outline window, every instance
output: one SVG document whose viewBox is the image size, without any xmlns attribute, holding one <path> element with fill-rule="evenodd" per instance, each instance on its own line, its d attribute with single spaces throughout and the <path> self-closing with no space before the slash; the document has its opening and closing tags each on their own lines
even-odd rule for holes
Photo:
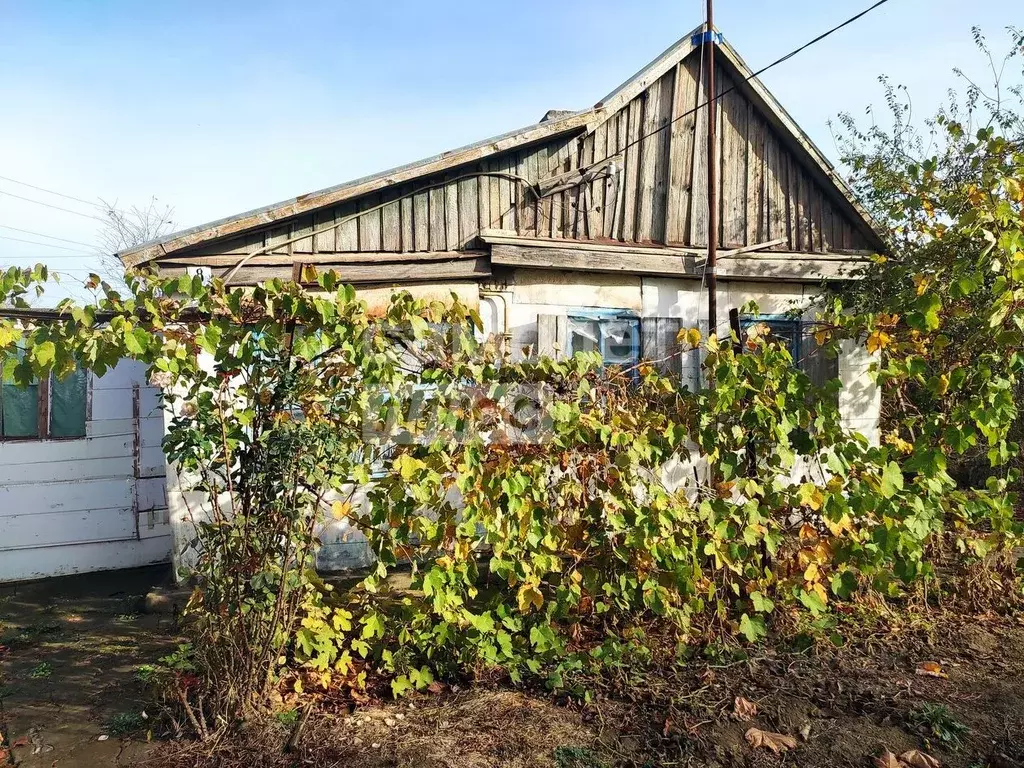
<svg viewBox="0 0 1024 768">
<path fill-rule="evenodd" d="M 814 323 L 784 316 L 762 315 L 743 315 L 740 322 L 743 332 L 755 325 L 767 326 L 773 336 L 785 344 L 796 366 L 807 374 L 815 385 L 822 386 L 839 375 L 838 358 L 828 356 L 818 347 L 813 335 Z"/>
<path fill-rule="evenodd" d="M 0 440 L 60 438 L 76 438 L 86 436 L 87 372 L 77 367 L 69 376 L 62 380 L 53 375 L 45 384 L 35 381 L 26 387 L 19 386 L 10 379 L 5 379 L 0 387 Z"/>
<path fill-rule="evenodd" d="M 639 362 L 640 350 L 640 323 L 637 317 L 619 312 L 584 311 L 568 315 L 568 351 L 570 355 L 579 352 L 600 352 L 606 366 L 620 366 L 626 368 L 634 366 Z"/>
<path fill-rule="evenodd" d="M 774 338 L 784 343 L 794 361 L 798 363 L 801 359 L 801 338 L 802 324 L 800 320 L 786 317 L 753 315 L 743 315 L 741 319 L 741 327 L 744 332 L 754 326 L 766 326 Z"/>
</svg>

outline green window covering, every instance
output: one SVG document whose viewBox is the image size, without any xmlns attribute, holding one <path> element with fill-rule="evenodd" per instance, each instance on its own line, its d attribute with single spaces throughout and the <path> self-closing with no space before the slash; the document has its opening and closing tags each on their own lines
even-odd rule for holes
<svg viewBox="0 0 1024 768">
<path fill-rule="evenodd" d="M 84 437 L 86 433 L 86 414 L 87 374 L 82 368 L 77 368 L 62 381 L 55 376 L 51 379 L 50 400 L 50 437 Z"/>
<path fill-rule="evenodd" d="M 0 421 L 0 436 L 10 438 L 39 437 L 38 402 L 38 384 L 33 384 L 25 388 L 12 384 L 4 383 L 0 395 L 2 402 L 2 421 Z"/>
</svg>

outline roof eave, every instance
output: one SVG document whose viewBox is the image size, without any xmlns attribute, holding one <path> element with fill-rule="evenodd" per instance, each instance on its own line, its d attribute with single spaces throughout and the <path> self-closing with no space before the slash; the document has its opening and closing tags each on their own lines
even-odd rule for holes
<svg viewBox="0 0 1024 768">
<path fill-rule="evenodd" d="M 277 203 L 180 231 L 139 245 L 116 254 L 126 268 L 131 268 L 182 249 L 304 214 L 365 194 L 481 159 L 497 153 L 572 131 L 586 128 L 599 121 L 603 110 L 591 107 L 557 119 L 531 125 L 411 163 Z"/>
</svg>

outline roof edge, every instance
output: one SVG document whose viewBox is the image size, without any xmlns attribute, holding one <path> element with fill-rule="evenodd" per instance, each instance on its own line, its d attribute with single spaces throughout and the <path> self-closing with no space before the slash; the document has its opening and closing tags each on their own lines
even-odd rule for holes
<svg viewBox="0 0 1024 768">
<path fill-rule="evenodd" d="M 536 123 L 426 158 L 282 201 L 175 232 L 143 243 L 115 254 L 126 268 L 131 268 L 181 249 L 303 214 L 390 186 L 490 156 L 503 151 L 583 128 L 599 121 L 602 109 L 596 107 L 578 111 L 546 122 Z"/>
</svg>

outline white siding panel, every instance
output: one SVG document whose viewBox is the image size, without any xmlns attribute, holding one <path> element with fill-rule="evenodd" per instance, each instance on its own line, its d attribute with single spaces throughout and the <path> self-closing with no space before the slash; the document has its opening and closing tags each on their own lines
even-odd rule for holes
<svg viewBox="0 0 1024 768">
<path fill-rule="evenodd" d="M 133 404 L 132 389 L 127 389 L 112 389 L 94 390 L 92 394 L 92 420 L 123 419 L 133 419 Z"/>
<path fill-rule="evenodd" d="M 25 465 L 38 464 L 53 465 L 93 459 L 118 458 L 131 458 L 133 451 L 133 437 L 129 429 L 128 434 L 106 437 L 58 440 L 0 442 L 0 475 L 6 470 Z M 122 471 L 115 471 L 109 474 L 132 474 L 130 461 Z M 18 482 L 17 472 L 12 472 L 7 479 L 0 482 Z"/>
<path fill-rule="evenodd" d="M 161 446 L 164 433 L 164 423 L 162 413 L 155 416 L 140 419 L 139 428 L 142 448 Z"/>
<path fill-rule="evenodd" d="M 140 451 L 140 455 L 138 473 L 138 477 L 145 478 L 164 477 L 166 464 L 164 455 L 160 446 L 143 446 Z"/>
<path fill-rule="evenodd" d="M 170 558 L 171 540 L 168 535 L 139 540 L 83 544 L 71 546 L 57 546 L 10 551 L 0 557 L 0 582 L 16 580 L 31 579 L 99 570 L 136 567 L 153 563 L 167 562 Z"/>
<path fill-rule="evenodd" d="M 161 403 L 161 390 L 147 386 L 140 387 L 139 398 L 139 414 L 140 418 L 145 419 L 158 417 L 162 418 Z"/>
<path fill-rule="evenodd" d="M 135 516 L 130 505 L 122 508 L 100 508 L 88 510 L 17 514 L 0 518 L 0 525 L 4 529 L 0 551 L 25 548 L 104 541 L 123 540 L 135 537 L 136 527 Z"/>
<path fill-rule="evenodd" d="M 93 391 L 109 389 L 131 389 L 134 384 L 146 381 L 146 365 L 136 361 L 122 360 L 112 369 L 108 371 L 101 377 L 93 376 Z"/>
<path fill-rule="evenodd" d="M 141 479 L 136 482 L 136 499 L 137 509 L 141 512 L 153 509 L 167 508 L 166 483 L 162 474 L 158 477 Z"/>
<path fill-rule="evenodd" d="M 37 484 L 58 481 L 86 480 L 119 477 L 131 478 L 131 455 L 127 457 L 95 459 L 66 460 L 52 463 L 44 462 L 12 466 L 0 463 L 0 485 L 23 484 Z M 125 471 L 126 461 L 130 468 Z"/>
<path fill-rule="evenodd" d="M 131 507 L 134 499 L 132 478 L 117 478 L 86 481 L 6 484 L 0 487 L 0 528 L 5 524 L 5 519 L 14 515 L 85 511 L 92 509 L 103 509 Z M 0 537 L 0 548 L 7 543 Z"/>
</svg>

